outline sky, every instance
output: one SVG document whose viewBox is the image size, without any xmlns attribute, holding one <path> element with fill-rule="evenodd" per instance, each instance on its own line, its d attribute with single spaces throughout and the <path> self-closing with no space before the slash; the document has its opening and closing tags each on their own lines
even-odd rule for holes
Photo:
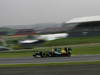
<svg viewBox="0 0 100 75">
<path fill-rule="evenodd" d="M 25 25 L 41 23 L 61 23 L 69 20 L 73 18 L 87 16 L 95 16 L 100 15 L 100 1 L 98 0 L 0 0 L 0 24 L 1 26 L 6 25 Z"/>
</svg>

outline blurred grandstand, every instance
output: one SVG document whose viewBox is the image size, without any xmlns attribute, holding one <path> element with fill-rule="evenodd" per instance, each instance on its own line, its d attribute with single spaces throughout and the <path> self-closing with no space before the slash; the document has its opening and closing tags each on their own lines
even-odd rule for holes
<svg viewBox="0 0 100 75">
<path fill-rule="evenodd" d="M 91 36 L 100 36 L 100 16 L 90 16 L 92 17 L 87 17 L 75 18 L 71 20 L 66 22 L 63 24 L 63 28 L 65 28 L 65 31 L 69 33 L 69 37 L 78 37 Z"/>
</svg>

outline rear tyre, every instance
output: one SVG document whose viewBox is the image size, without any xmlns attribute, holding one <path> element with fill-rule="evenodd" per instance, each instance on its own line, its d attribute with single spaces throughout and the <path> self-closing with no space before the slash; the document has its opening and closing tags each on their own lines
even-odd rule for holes
<svg viewBox="0 0 100 75">
<path fill-rule="evenodd" d="M 68 56 L 69 57 L 71 57 L 71 53 L 69 51 Z"/>
</svg>

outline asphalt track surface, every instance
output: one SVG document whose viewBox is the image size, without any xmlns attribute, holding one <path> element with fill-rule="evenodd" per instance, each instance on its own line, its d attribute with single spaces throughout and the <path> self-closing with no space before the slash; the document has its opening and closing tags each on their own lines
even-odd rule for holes
<svg viewBox="0 0 100 75">
<path fill-rule="evenodd" d="M 53 57 L 41 58 L 27 57 L 13 58 L 0 58 L 0 64 L 37 64 L 50 63 L 57 63 L 70 62 L 75 62 L 88 61 L 99 61 L 100 59 L 100 55 L 99 54 L 97 55 L 82 55 L 67 57 Z"/>
<path fill-rule="evenodd" d="M 24 67 L 3 67 L 5 68 L 0 67 L 0 75 L 100 75 L 100 64 L 83 64 L 81 65 L 64 65 L 60 66 L 62 65 L 58 66 L 60 65 L 54 66 L 38 66 Z"/>
</svg>

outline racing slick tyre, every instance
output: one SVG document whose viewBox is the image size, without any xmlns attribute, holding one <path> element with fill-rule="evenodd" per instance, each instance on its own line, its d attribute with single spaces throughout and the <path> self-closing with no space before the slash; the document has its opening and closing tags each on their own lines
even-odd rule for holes
<svg viewBox="0 0 100 75">
<path fill-rule="evenodd" d="M 40 55 L 33 55 L 33 57 L 38 58 L 43 57 Z"/>
<path fill-rule="evenodd" d="M 68 56 L 69 57 L 71 57 L 71 53 L 69 51 Z"/>
</svg>

